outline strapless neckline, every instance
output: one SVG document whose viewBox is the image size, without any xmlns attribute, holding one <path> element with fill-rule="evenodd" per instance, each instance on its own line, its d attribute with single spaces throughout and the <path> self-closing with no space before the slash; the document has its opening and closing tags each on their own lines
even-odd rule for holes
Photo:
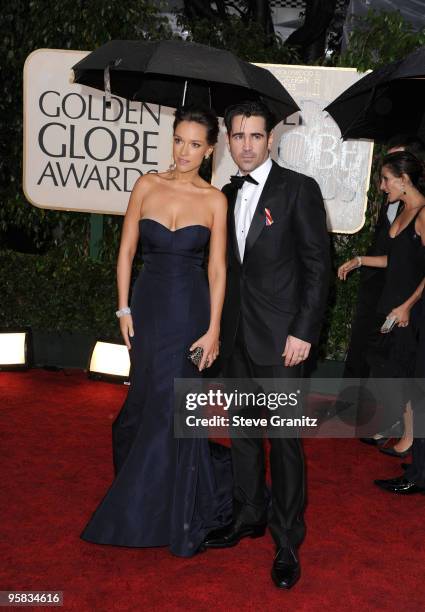
<svg viewBox="0 0 425 612">
<path fill-rule="evenodd" d="M 150 218 L 143 218 L 139 219 L 139 224 L 143 221 L 149 221 L 153 223 L 155 223 L 166 230 L 171 233 L 175 233 L 184 230 L 195 227 L 198 227 L 203 228 L 209 232 L 210 232 L 210 228 L 204 225 L 200 224 L 195 224 L 184 226 L 180 228 L 173 230 L 169 228 L 160 222 Z"/>
</svg>

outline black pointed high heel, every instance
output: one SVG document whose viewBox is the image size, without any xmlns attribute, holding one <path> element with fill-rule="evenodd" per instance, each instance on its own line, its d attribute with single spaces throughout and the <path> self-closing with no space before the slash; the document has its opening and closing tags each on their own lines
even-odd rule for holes
<svg viewBox="0 0 425 612">
<path fill-rule="evenodd" d="M 396 457 L 400 458 L 404 458 L 408 456 L 410 454 L 412 447 L 412 443 L 409 448 L 404 451 L 397 451 L 393 448 L 395 447 L 390 447 L 380 448 L 379 451 L 387 455 Z"/>
</svg>

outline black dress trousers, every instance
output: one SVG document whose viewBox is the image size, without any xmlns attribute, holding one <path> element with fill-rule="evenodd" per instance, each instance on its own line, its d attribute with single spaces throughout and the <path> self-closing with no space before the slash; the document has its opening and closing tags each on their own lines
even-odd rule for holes
<svg viewBox="0 0 425 612">
<path fill-rule="evenodd" d="M 305 534 L 305 526 L 303 515 L 305 500 L 305 473 L 304 458 L 301 440 L 297 437 L 291 438 L 270 438 L 271 498 L 270 509 L 265 479 L 265 455 L 263 438 L 251 438 L 248 431 L 244 436 L 243 428 L 238 430 L 238 437 L 232 438 L 232 455 L 234 479 L 234 519 L 246 524 L 267 523 L 277 547 L 285 546 L 289 543 L 296 548 L 301 544 Z M 234 351 L 224 365 L 224 373 L 227 378 L 249 379 L 256 378 L 300 378 L 301 366 L 290 367 L 280 366 L 264 366 L 254 363 L 247 351 L 241 321 L 237 330 Z"/>
</svg>

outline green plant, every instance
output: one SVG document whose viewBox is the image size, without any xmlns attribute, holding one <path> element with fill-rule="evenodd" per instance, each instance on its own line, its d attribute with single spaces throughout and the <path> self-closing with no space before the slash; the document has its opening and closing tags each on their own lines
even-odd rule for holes
<svg viewBox="0 0 425 612">
<path fill-rule="evenodd" d="M 33 329 L 55 331 L 89 331 L 97 336 L 119 338 L 119 329 L 115 315 L 116 305 L 116 261 L 104 262 L 97 262 L 85 256 L 78 256 L 64 260 L 62 249 L 56 248 L 43 255 L 27 254 L 6 250 L 0 251 L 0 261 L 2 296 L 0 303 L 0 325 L 6 322 L 8 326 L 23 326 L 30 325 Z M 134 275 L 140 266 L 139 262 L 134 268 Z"/>
<path fill-rule="evenodd" d="M 60 48 L 80 50 L 91 50 L 112 39 L 164 39 L 172 36 L 167 19 L 159 13 L 158 7 L 148 0 L 127 0 L 124 4 L 114 0 L 65 0 L 58 2 L 51 0 L 18 0 L 4 3 L 0 16 L 0 53 L 5 61 L 2 67 L 2 95 L 0 99 L 0 118 L 2 138 L 0 147 L 0 180 L 1 196 L 0 219 L 0 234 L 6 232 L 12 227 L 28 236 L 30 242 L 41 251 L 60 245 L 64 258 L 89 255 L 89 214 L 61 212 L 37 208 L 28 204 L 21 190 L 22 159 L 22 71 L 26 57 L 34 50 L 40 48 Z"/>
<path fill-rule="evenodd" d="M 355 19 L 356 27 L 350 37 L 347 50 L 335 58 L 336 65 L 356 67 L 361 72 L 379 67 L 388 63 L 402 58 L 421 46 L 425 45 L 425 28 L 416 32 L 411 23 L 407 22 L 398 11 L 377 11 L 370 8 L 365 17 Z"/>
<path fill-rule="evenodd" d="M 278 35 L 271 37 L 264 33 L 255 22 L 251 21 L 246 22 L 236 15 L 229 15 L 226 20 L 216 20 L 212 22 L 207 19 L 199 19 L 195 21 L 189 21 L 180 15 L 178 19 L 179 26 L 188 31 L 188 40 L 220 48 L 224 48 L 233 52 L 246 61 L 261 63 L 275 63 L 290 64 L 301 63 L 299 57 L 293 48 L 285 47 Z"/>
</svg>

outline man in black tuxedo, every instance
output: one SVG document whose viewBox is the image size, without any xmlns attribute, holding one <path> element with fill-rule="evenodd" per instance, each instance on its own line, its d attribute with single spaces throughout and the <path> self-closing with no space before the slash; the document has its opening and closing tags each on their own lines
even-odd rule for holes
<svg viewBox="0 0 425 612">
<path fill-rule="evenodd" d="M 326 225 L 326 215 L 320 190 L 314 179 L 281 167 L 269 158 L 272 136 L 273 118 L 265 106 L 256 102 L 247 102 L 227 109 L 225 117 L 230 152 L 239 169 L 238 175 L 222 189 L 228 199 L 228 259 L 227 282 L 221 329 L 221 355 L 224 375 L 228 378 L 295 378 L 300 376 L 301 364 L 308 357 L 311 345 L 318 340 L 327 297 L 330 265 L 329 240 Z M 278 550 L 272 567 L 272 577 L 277 587 L 290 588 L 299 579 L 300 571 L 297 550 L 304 537 L 305 529 L 303 514 L 305 495 L 304 459 L 300 438 L 272 438 L 270 457 L 272 481 L 272 500 L 270 518 L 266 517 L 268 502 L 265 495 L 264 451 L 262 438 L 247 437 L 232 439 L 232 455 L 234 475 L 234 520 L 228 527 L 208 534 L 205 545 L 212 548 L 235 546 L 243 537 L 263 536 L 267 522 Z"/>
</svg>

